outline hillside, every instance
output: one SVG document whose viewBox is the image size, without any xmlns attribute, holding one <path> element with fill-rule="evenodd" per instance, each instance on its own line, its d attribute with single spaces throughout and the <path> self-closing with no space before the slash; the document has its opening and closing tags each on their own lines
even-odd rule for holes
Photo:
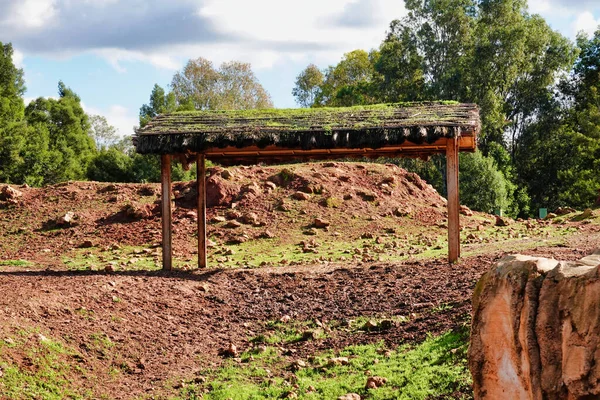
<svg viewBox="0 0 600 400">
<path fill-rule="evenodd" d="M 174 254 L 178 272 L 160 272 L 160 243 L 159 186 L 152 184 L 108 184 L 92 182 L 73 182 L 42 188 L 13 187 L 22 193 L 0 203 L 0 390 L 9 398 L 59 398 L 67 396 L 89 398 L 229 398 L 246 398 L 226 385 L 269 388 L 273 396 L 320 398 L 360 389 L 363 398 L 378 398 L 374 389 L 364 389 L 367 372 L 396 361 L 403 352 L 398 345 L 418 345 L 431 333 L 435 338 L 450 331 L 463 336 L 470 319 L 470 295 L 477 278 L 503 253 L 516 251 L 572 259 L 580 258 L 600 243 L 600 213 L 597 209 L 583 219 L 577 211 L 545 220 L 507 221 L 508 226 L 497 226 L 495 217 L 462 208 L 462 260 L 454 266 L 446 264 L 446 200 L 417 176 L 392 165 L 335 162 L 267 167 L 209 168 L 209 270 L 195 271 L 196 224 L 194 183 L 174 183 Z M 464 338 L 456 343 L 436 344 L 446 349 L 440 361 L 430 360 L 433 372 L 438 364 L 464 372 Z M 445 370 L 449 384 L 427 396 L 469 396 L 468 378 L 454 376 Z M 350 350 L 360 363 L 329 374 L 318 363 Z M 360 377 L 331 389 L 331 381 L 347 374 Z M 357 345 L 374 346 L 380 353 L 358 355 Z M 402 383 L 390 377 L 389 393 L 403 389 Z"/>
</svg>

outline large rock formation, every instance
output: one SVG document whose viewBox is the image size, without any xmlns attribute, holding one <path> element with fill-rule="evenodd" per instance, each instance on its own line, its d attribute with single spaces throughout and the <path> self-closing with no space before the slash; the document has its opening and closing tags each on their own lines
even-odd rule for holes
<svg viewBox="0 0 600 400">
<path fill-rule="evenodd" d="M 469 353 L 469 365 L 473 378 L 474 395 L 476 399 L 600 399 L 600 249 L 577 262 L 562 262 L 551 259 L 537 258 L 519 255 L 505 257 L 491 270 L 484 275 L 476 286 L 473 300 L 474 312 Z"/>
</svg>

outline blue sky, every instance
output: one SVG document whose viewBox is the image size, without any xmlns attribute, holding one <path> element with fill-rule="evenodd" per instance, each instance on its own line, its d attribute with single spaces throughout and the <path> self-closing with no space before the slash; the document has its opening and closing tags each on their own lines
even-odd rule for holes
<svg viewBox="0 0 600 400">
<path fill-rule="evenodd" d="M 226 61 L 236 60 L 250 62 L 260 81 L 271 95 L 276 107 L 296 107 L 291 92 L 295 77 L 310 62 L 323 68 L 337 62 L 344 53 L 358 48 L 371 49 L 379 45 L 391 20 L 405 15 L 403 0 L 243 0 L 0 0 L 0 41 L 13 43 L 16 50 L 15 62 L 24 69 L 27 88 L 26 100 L 42 96 L 56 96 L 58 80 L 62 80 L 79 94 L 88 113 L 104 115 L 123 134 L 131 134 L 140 106 L 147 102 L 153 85 L 157 83 L 166 88 L 175 72 L 190 58 L 205 57 L 217 65 Z M 578 31 L 593 32 L 600 23 L 600 5 L 598 0 L 529 0 L 530 12 L 542 15 L 554 29 L 573 39 Z"/>
</svg>

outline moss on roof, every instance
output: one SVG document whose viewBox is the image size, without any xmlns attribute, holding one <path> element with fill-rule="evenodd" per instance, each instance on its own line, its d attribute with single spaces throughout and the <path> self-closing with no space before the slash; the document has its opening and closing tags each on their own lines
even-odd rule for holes
<svg viewBox="0 0 600 400">
<path fill-rule="evenodd" d="M 431 103 L 400 103 L 334 108 L 244 110 L 177 112 L 158 116 L 137 131 L 135 140 L 137 152 L 165 154 L 172 153 L 201 152 L 207 149 L 234 146 L 240 148 L 254 146 L 262 148 L 271 145 L 283 148 L 313 149 L 318 148 L 348 148 L 369 147 L 373 148 L 402 143 L 407 139 L 415 143 L 433 142 L 441 137 L 453 137 L 462 133 L 478 134 L 479 128 L 479 113 L 476 105 L 451 102 L 435 102 Z"/>
</svg>

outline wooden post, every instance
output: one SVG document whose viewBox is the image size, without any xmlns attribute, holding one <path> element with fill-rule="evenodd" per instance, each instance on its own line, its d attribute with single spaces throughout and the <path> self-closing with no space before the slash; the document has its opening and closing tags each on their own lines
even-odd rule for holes
<svg viewBox="0 0 600 400">
<path fill-rule="evenodd" d="M 197 154 L 197 191 L 198 195 L 197 202 L 198 226 L 198 264 L 199 268 L 207 268 L 206 233 L 206 179 L 205 158 L 205 154 Z"/>
<path fill-rule="evenodd" d="M 447 166 L 447 182 L 448 200 L 447 204 L 448 212 L 448 259 L 450 263 L 456 262 L 460 256 L 460 245 L 459 196 L 459 151 L 458 138 L 448 139 L 446 152 Z"/>
<path fill-rule="evenodd" d="M 163 262 L 163 270 L 172 270 L 172 221 L 171 198 L 171 155 L 161 155 L 161 178 L 162 200 L 162 240 Z"/>
</svg>

